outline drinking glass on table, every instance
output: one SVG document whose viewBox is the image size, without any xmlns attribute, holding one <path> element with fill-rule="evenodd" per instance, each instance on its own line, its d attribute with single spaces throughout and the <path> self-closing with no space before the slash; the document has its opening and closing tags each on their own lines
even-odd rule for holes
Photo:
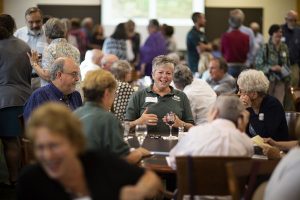
<svg viewBox="0 0 300 200">
<path fill-rule="evenodd" d="M 169 136 L 168 137 L 164 137 L 165 140 L 175 140 L 179 139 L 177 137 L 172 135 L 172 127 L 175 122 L 175 113 L 173 113 L 172 111 L 166 114 L 166 121 L 169 126 L 170 132 Z"/>
<path fill-rule="evenodd" d="M 135 134 L 139 143 L 140 147 L 141 147 L 147 135 L 147 125 L 145 124 L 138 124 L 140 125 L 136 125 L 135 130 Z"/>
<path fill-rule="evenodd" d="M 123 137 L 125 142 L 129 141 L 127 140 L 131 138 L 129 135 L 130 129 L 130 121 L 123 121 L 122 124 L 124 130 Z"/>
</svg>

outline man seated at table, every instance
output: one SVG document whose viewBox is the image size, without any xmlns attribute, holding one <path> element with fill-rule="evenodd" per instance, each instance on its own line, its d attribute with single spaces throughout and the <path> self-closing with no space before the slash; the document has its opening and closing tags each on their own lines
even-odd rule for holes
<svg viewBox="0 0 300 200">
<path fill-rule="evenodd" d="M 30 97 L 26 103 L 25 106 L 23 115 L 25 120 L 27 120 L 33 110 L 42 104 L 46 102 L 52 101 L 56 101 L 61 102 L 67 105 L 71 110 L 75 110 L 78 107 L 82 105 L 82 100 L 79 92 L 75 90 L 77 82 L 80 80 L 80 71 L 79 66 L 75 64 L 75 61 L 71 58 L 63 57 L 59 57 L 61 58 L 56 59 L 52 65 L 50 69 L 50 73 L 51 83 L 36 90 Z"/>
<path fill-rule="evenodd" d="M 249 119 L 249 114 L 245 109 L 238 97 L 234 96 L 219 96 L 208 114 L 208 123 L 206 124 L 196 126 L 191 128 L 186 136 L 184 136 L 170 152 L 170 163 L 172 168 L 176 168 L 175 157 L 184 155 L 199 156 L 247 156 L 251 157 L 253 154 L 253 146 L 251 140 L 244 132 Z"/>
<path fill-rule="evenodd" d="M 222 58 L 214 58 L 210 61 L 208 69 L 210 76 L 209 76 L 205 79 L 207 83 L 211 86 L 216 93 L 217 95 L 226 94 L 231 94 L 235 93 L 236 89 L 236 81 L 231 75 L 227 73 L 228 67 L 226 61 Z"/>
<path fill-rule="evenodd" d="M 93 150 L 104 150 L 112 152 L 118 156 L 122 157 L 130 163 L 137 163 L 143 156 L 147 156 L 150 152 L 143 148 L 139 148 L 130 152 L 130 149 L 127 143 L 125 143 L 122 137 L 123 136 L 121 124 L 120 122 L 110 110 L 114 101 L 117 83 L 113 75 L 109 72 L 105 70 L 100 69 L 87 72 L 86 76 L 82 83 L 82 89 L 85 97 L 85 101 L 84 105 L 76 110 L 75 113 L 79 118 L 83 125 L 85 134 L 87 141 L 87 148 Z"/>
</svg>

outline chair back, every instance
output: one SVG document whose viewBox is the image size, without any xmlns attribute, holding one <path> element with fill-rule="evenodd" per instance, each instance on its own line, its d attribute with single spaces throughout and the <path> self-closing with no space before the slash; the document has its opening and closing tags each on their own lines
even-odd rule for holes
<svg viewBox="0 0 300 200">
<path fill-rule="evenodd" d="M 22 132 L 20 137 L 21 149 L 21 167 L 23 167 L 34 162 L 35 159 L 32 146 L 32 142 L 27 138 L 26 139 L 25 132 L 25 124 L 23 115 L 19 115 L 18 117 L 19 123 L 20 123 Z"/>
<path fill-rule="evenodd" d="M 273 171 L 278 164 L 279 160 L 257 160 L 251 159 L 253 160 L 241 161 L 236 161 L 227 163 L 226 166 L 228 176 L 228 180 L 229 190 L 233 200 L 241 200 L 243 195 L 244 197 L 246 191 L 247 193 L 245 200 L 250 199 L 254 191 L 255 187 L 259 181 L 266 181 L 271 175 Z"/>
<path fill-rule="evenodd" d="M 178 199 L 182 199 L 184 195 L 192 195 L 190 196 L 198 195 L 230 195 L 227 180 L 226 165 L 224 165 L 228 162 L 242 160 L 249 160 L 252 158 L 246 157 L 237 157 L 215 156 L 204 156 L 198 157 L 184 156 L 176 157 L 176 161 L 177 169 L 176 168 L 177 177 Z"/>
<path fill-rule="evenodd" d="M 300 130 L 296 130 L 296 126 L 298 119 L 299 121 L 300 116 L 300 112 L 296 112 L 288 111 L 286 112 L 285 113 L 286 119 L 288 127 L 289 135 L 291 140 L 296 140 L 297 138 L 297 134 L 299 137 L 300 133 Z"/>
</svg>

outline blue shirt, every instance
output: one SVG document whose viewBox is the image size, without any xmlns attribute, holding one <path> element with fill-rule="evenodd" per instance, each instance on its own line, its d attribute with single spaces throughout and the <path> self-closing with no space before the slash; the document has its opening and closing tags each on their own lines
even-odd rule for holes
<svg viewBox="0 0 300 200">
<path fill-rule="evenodd" d="M 187 46 L 188 64 L 188 65 L 193 73 L 198 72 L 198 64 L 200 56 L 197 50 L 197 45 L 198 47 L 199 43 L 207 43 L 207 40 L 203 32 L 200 31 L 196 29 L 195 25 L 189 32 L 187 35 L 186 42 Z"/>
<path fill-rule="evenodd" d="M 34 91 L 34 92 L 30 97 L 26 103 L 25 106 L 23 115 L 26 122 L 29 117 L 32 111 L 37 107 L 47 102 L 54 101 L 65 103 L 72 110 L 74 110 L 79 107 L 82 106 L 82 100 L 79 92 L 78 91 L 74 91 L 73 93 L 66 95 L 65 95 L 52 83 L 49 84 Z"/>
</svg>

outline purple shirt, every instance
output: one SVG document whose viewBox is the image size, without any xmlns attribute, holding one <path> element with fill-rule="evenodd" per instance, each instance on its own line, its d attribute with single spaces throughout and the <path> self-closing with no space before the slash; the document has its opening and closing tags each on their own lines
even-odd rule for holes
<svg viewBox="0 0 300 200">
<path fill-rule="evenodd" d="M 29 117 L 32 111 L 37 107 L 47 102 L 54 101 L 64 103 L 72 110 L 74 110 L 79 107 L 82 106 L 82 100 L 79 92 L 78 91 L 74 91 L 74 92 L 68 95 L 64 95 L 58 88 L 57 89 L 53 83 L 51 83 L 36 90 L 35 90 L 26 103 L 25 106 L 23 115 L 26 122 Z"/>
<path fill-rule="evenodd" d="M 162 32 L 156 32 L 151 34 L 150 34 L 145 43 L 141 48 L 140 50 L 140 54 L 141 64 L 145 63 L 146 65 L 145 71 L 145 75 L 150 76 L 151 76 L 152 72 L 152 59 L 159 55 L 163 55 L 167 54 L 167 46 L 166 41 L 161 33 Z"/>
</svg>

